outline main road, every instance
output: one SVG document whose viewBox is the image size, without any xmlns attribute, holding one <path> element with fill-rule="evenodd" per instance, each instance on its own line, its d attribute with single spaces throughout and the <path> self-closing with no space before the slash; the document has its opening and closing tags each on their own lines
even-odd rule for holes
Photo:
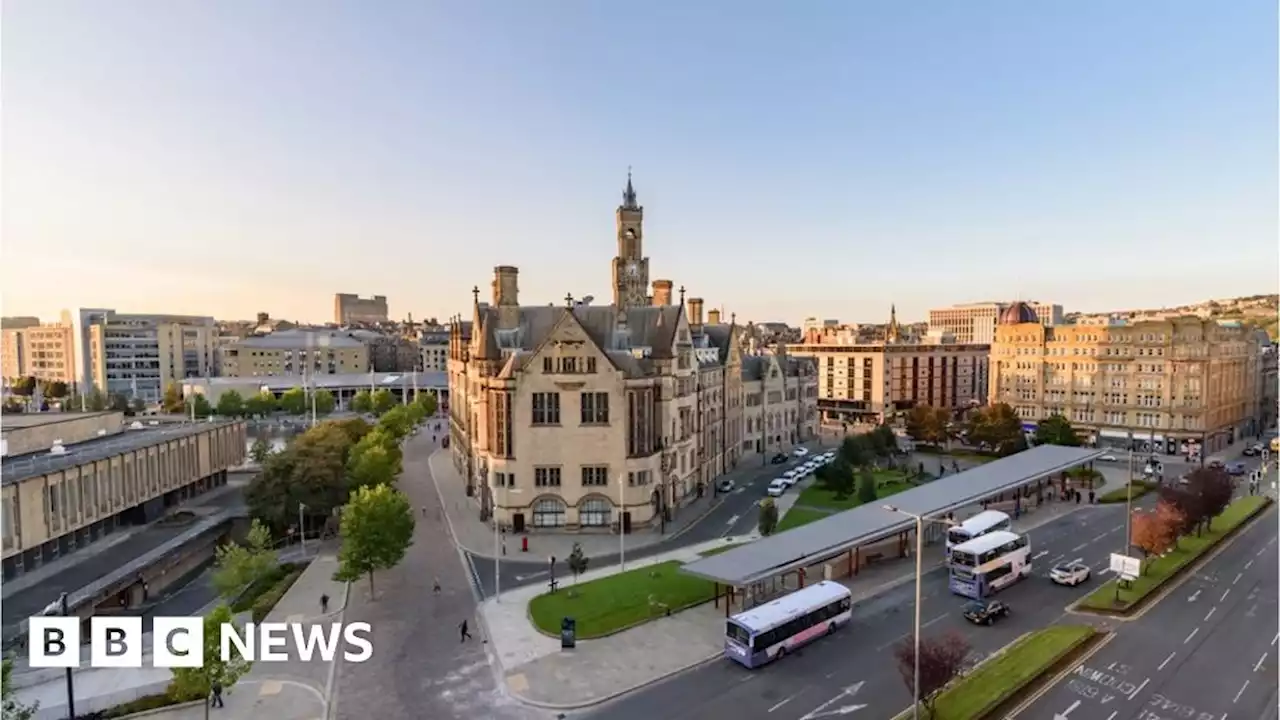
<svg viewBox="0 0 1280 720">
<path fill-rule="evenodd" d="M 1114 638 L 1101 650 L 1068 673 L 1017 717 L 1032 720 L 1211 720 L 1255 720 L 1277 715 L 1277 584 L 1279 580 L 1276 535 L 1276 510 L 1272 508 L 1210 560 L 1193 576 L 1139 618 L 1120 625 Z"/>
<path fill-rule="evenodd" d="M 851 625 L 766 668 L 750 671 L 725 659 L 711 663 L 598 708 L 590 716 L 602 720 L 698 719 L 703 720 L 813 720 L 842 713 L 856 718 L 889 718 L 911 703 L 894 660 L 894 647 L 911 636 L 914 585 L 909 582 L 857 605 Z M 1074 513 L 1055 520 L 1030 532 L 1035 575 L 1005 590 L 1000 596 L 1013 610 L 1011 617 L 991 627 L 974 627 L 960 616 L 965 599 L 949 593 L 945 570 L 932 571 L 924 578 L 922 616 L 926 635 L 955 630 L 970 639 L 975 661 L 1005 646 L 1020 634 L 1054 623 L 1064 615 L 1065 607 L 1104 579 L 1111 552 L 1119 550 L 1123 539 L 1124 506 L 1087 506 Z M 1097 570 L 1092 580 L 1075 589 L 1054 586 L 1044 575 L 1054 563 L 1079 559 Z"/>
</svg>

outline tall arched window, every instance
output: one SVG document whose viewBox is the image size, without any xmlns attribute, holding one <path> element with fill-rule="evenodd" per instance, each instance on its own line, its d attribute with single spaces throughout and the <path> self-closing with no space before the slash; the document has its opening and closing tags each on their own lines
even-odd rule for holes
<svg viewBox="0 0 1280 720">
<path fill-rule="evenodd" d="M 565 525 L 566 504 L 558 498 L 543 498 L 536 502 L 533 509 L 533 527 L 561 527 Z"/>
<path fill-rule="evenodd" d="M 591 497 L 582 502 L 579 508 L 579 523 L 585 527 L 606 527 L 610 525 L 613 506 L 609 500 L 598 497 Z"/>
</svg>

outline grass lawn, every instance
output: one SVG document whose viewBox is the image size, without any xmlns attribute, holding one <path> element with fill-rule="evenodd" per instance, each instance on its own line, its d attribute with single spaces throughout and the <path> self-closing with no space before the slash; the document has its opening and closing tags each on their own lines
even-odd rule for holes
<svg viewBox="0 0 1280 720">
<path fill-rule="evenodd" d="M 1268 498 L 1261 496 L 1253 496 L 1240 499 L 1229 505 L 1223 513 L 1213 520 L 1212 529 L 1199 536 L 1193 534 L 1182 537 L 1178 542 L 1178 547 L 1163 556 L 1144 562 L 1142 575 L 1130 583 L 1129 588 L 1120 588 L 1117 602 L 1117 580 L 1108 581 L 1081 601 L 1081 607 L 1102 610 L 1127 610 L 1160 587 L 1180 570 L 1194 561 L 1216 545 L 1226 535 L 1249 519 L 1255 511 L 1268 502 Z"/>
<path fill-rule="evenodd" d="M 801 507 L 792 507 L 782 518 L 775 530 L 775 534 L 781 532 L 792 529 L 829 517 L 832 514 L 821 510 Z"/>
<path fill-rule="evenodd" d="M 802 491 L 796 503 L 797 505 L 815 508 L 823 508 L 837 511 L 851 509 L 862 504 L 858 498 L 855 485 L 853 495 L 838 500 L 834 493 L 815 484 Z M 896 471 L 877 471 L 872 474 L 876 479 L 878 490 L 878 498 L 884 498 L 913 487 L 904 474 Z"/>
<path fill-rule="evenodd" d="M 1127 492 L 1131 494 L 1131 499 L 1136 499 L 1150 492 L 1154 489 L 1153 485 L 1139 481 L 1135 481 L 1127 487 L 1123 487 L 1108 491 L 1098 496 L 1097 501 L 1105 504 L 1126 502 L 1129 498 L 1126 497 Z"/>
<path fill-rule="evenodd" d="M 709 557 L 717 555 L 746 544 L 746 542 L 741 542 L 739 543 L 732 543 L 706 550 L 699 553 L 700 557 Z"/>
<path fill-rule="evenodd" d="M 935 704 L 935 720 L 973 720 L 981 717 L 1033 681 L 1094 632 L 1091 627 L 1066 625 L 1046 628 L 1024 637 L 997 657 L 985 663 L 970 675 L 942 692 Z"/>
<path fill-rule="evenodd" d="M 713 582 L 679 572 L 680 561 L 668 561 L 573 585 L 569 580 L 555 593 L 543 593 L 529 602 L 529 614 L 538 630 L 559 636 L 561 619 L 567 615 L 577 620 L 577 638 L 584 639 L 601 637 L 660 616 L 669 608 L 672 612 L 714 599 Z"/>
</svg>

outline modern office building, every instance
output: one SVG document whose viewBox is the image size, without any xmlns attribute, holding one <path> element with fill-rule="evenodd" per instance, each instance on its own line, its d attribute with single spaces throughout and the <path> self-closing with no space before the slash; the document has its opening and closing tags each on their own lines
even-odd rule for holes
<svg viewBox="0 0 1280 720">
<path fill-rule="evenodd" d="M 1257 430 L 1257 406 L 1260 354 L 1256 335 L 1236 322 L 1187 317 L 1129 323 L 1045 326 L 1028 305 L 1016 303 L 1004 311 L 991 354 L 990 402 L 1004 402 L 1015 408 L 1029 431 L 1049 415 L 1063 415 L 1084 434 L 1086 441 L 1102 446 L 1185 455 L 1201 445 L 1210 454 Z"/>
<path fill-rule="evenodd" d="M 367 373 L 370 369 L 370 356 L 368 344 L 352 336 L 349 331 L 296 329 L 240 339 L 221 346 L 221 375 L 228 377 L 300 376 Z"/>
<path fill-rule="evenodd" d="M 818 407 L 823 423 L 880 424 L 916 406 L 942 408 L 959 412 L 983 403 L 987 394 L 989 345 L 962 343 L 948 333 L 932 331 L 921 339 L 908 336 L 897 322 L 896 310 L 892 309 L 884 341 L 869 341 L 856 329 L 843 329 L 837 326 L 809 332 L 803 343 L 788 348 L 792 355 L 811 358 L 817 363 Z"/>
<path fill-rule="evenodd" d="M 813 436 L 816 395 L 811 363 L 784 356 L 744 357 L 734 319 L 727 324 L 704 323 L 701 299 L 673 300 L 670 280 L 648 282 L 649 262 L 643 254 L 643 212 L 629 178 L 617 215 L 617 254 L 612 263 L 613 305 L 595 306 L 568 297 L 559 305 L 521 306 L 516 267 L 495 267 L 492 304 L 482 304 L 475 288 L 470 326 L 456 318 L 451 326 L 448 361 L 451 443 L 454 462 L 471 491 L 481 497 L 482 515 L 522 533 L 528 528 L 629 528 L 657 522 L 711 489 L 714 479 L 755 453 L 784 451 Z"/>
<path fill-rule="evenodd" d="M 447 329 L 443 331 L 424 331 L 419 337 L 419 344 L 421 356 L 421 368 L 425 371 L 447 371 L 448 367 L 450 333 Z"/>
<path fill-rule="evenodd" d="M 34 377 L 38 380 L 63 382 L 72 385 L 77 381 L 77 367 L 75 361 L 75 332 L 68 313 L 64 312 L 64 317 L 60 323 L 36 324 L 20 323 L 18 327 L 0 326 L 0 376 L 7 378 Z"/>
<path fill-rule="evenodd" d="M 81 309 L 78 316 L 77 333 L 78 355 L 81 359 L 80 381 L 87 387 L 148 402 L 158 402 L 169 385 L 190 377 L 208 376 L 215 370 L 218 329 L 213 317 L 148 314 L 123 314 L 110 309 Z"/>
<path fill-rule="evenodd" d="M 387 298 L 378 294 L 370 298 L 361 298 L 355 294 L 337 293 L 334 299 L 334 322 L 341 326 L 386 323 L 389 319 Z"/>
<path fill-rule="evenodd" d="M 243 422 L 172 424 L 126 423 L 122 412 L 94 413 L 42 413 L 7 417 L 0 441 L 0 532 L 3 548 L 3 577 L 6 581 L 85 546 L 124 526 L 145 524 L 160 517 L 165 509 L 201 492 L 225 484 L 228 470 L 245 462 L 246 430 Z"/>
<path fill-rule="evenodd" d="M 982 302 L 956 305 L 929 311 L 929 329 L 951 333 L 960 344 L 973 344 L 993 344 L 998 321 L 1002 314 L 1012 304 L 1003 302 Z M 1030 307 L 1045 325 L 1059 325 L 1064 323 L 1062 306 L 1057 304 L 1029 301 L 1020 304 Z"/>
</svg>

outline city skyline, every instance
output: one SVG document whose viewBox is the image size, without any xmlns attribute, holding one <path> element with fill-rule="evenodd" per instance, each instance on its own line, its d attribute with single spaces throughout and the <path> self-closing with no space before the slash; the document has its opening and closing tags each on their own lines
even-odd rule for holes
<svg viewBox="0 0 1280 720">
<path fill-rule="evenodd" d="M 1085 4 L 1060 13 L 999 3 L 920 14 L 904 6 L 770 13 L 757 6 L 720 14 L 712 2 L 677 12 L 523 7 L 511 2 L 429 9 L 391 3 L 376 17 L 341 7 L 307 14 L 241 2 L 206 6 L 140 2 L 125 6 L 6 5 L 5 237 L 10 248 L 29 248 L 42 268 L 60 267 L 58 283 L 16 261 L 3 265 L 3 313 L 55 319 L 62 308 L 101 307 L 250 319 L 258 311 L 305 322 L 325 319 L 335 292 L 387 295 L 392 318 L 443 318 L 466 310 L 470 288 L 501 264 L 521 267 L 532 302 L 557 302 L 567 293 L 609 297 L 608 259 L 615 252 L 611 216 L 631 165 L 647 224 L 646 252 L 659 276 L 743 317 L 796 323 L 810 315 L 874 323 L 895 303 L 902 319 L 923 319 L 928 308 L 989 299 L 1038 298 L 1084 312 L 1171 305 L 1275 291 L 1275 8 L 1255 1 L 1220 7 Z"/>
</svg>

